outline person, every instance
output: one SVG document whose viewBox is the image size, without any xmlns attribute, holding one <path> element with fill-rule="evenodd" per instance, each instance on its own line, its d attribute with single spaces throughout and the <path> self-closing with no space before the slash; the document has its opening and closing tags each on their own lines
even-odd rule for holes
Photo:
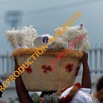
<svg viewBox="0 0 103 103">
<path fill-rule="evenodd" d="M 0 90 L 0 99 L 2 96 L 2 92 Z M 0 86 L 2 86 L 1 80 L 0 82 Z"/>
<path fill-rule="evenodd" d="M 97 94 L 96 92 L 93 97 L 96 97 L 94 98 L 93 98 L 95 102 L 96 103 L 100 103 L 98 102 L 102 103 L 103 103 L 103 75 L 98 81 L 96 87 Z M 99 100 L 100 101 L 98 101 L 98 100 Z"/>
<path fill-rule="evenodd" d="M 1 100 L 3 92 L 0 91 L 0 103 L 6 103 L 6 102 Z M 0 80 L 0 86 L 3 86 L 1 82 Z"/>
<path fill-rule="evenodd" d="M 91 81 L 90 72 L 88 64 L 88 54 L 84 52 L 83 53 L 83 57 L 82 55 L 81 61 L 83 66 L 83 70 L 82 79 L 81 88 L 78 89 L 76 93 L 71 100 L 70 102 L 67 98 L 68 101 L 64 102 L 55 102 L 58 103 L 103 103 L 103 77 L 100 78 L 97 84 L 97 93 L 93 94 L 89 94 L 91 93 Z M 33 102 L 28 93 L 28 92 L 25 87 L 22 80 L 21 76 L 17 78 L 15 84 L 16 82 L 16 89 L 20 102 L 21 103 L 33 103 Z M 60 98 L 62 98 L 66 97 L 73 88 L 73 86 L 69 88 L 64 89 L 66 90 L 61 93 L 60 94 L 59 98 L 61 99 L 59 100 L 63 100 Z M 14 58 L 15 62 L 15 68 L 17 69 L 18 66 L 16 57 Z M 43 102 L 43 101 L 42 99 L 42 103 L 45 103 L 47 102 Z"/>
</svg>

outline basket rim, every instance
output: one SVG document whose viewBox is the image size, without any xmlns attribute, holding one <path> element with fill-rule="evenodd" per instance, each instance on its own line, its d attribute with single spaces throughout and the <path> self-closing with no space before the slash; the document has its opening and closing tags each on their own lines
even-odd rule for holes
<svg viewBox="0 0 103 103">
<path fill-rule="evenodd" d="M 65 51 L 67 53 L 66 57 L 72 57 L 80 59 L 83 55 L 83 52 L 79 50 L 65 49 L 64 50 L 56 51 L 51 50 L 43 51 L 45 52 L 41 55 L 44 56 L 58 56 L 61 52 Z M 21 56 L 21 57 L 25 55 L 32 55 L 34 53 L 35 55 L 35 52 L 39 49 L 37 48 L 34 47 L 30 48 L 19 48 L 13 51 L 12 54 L 14 56 Z"/>
</svg>

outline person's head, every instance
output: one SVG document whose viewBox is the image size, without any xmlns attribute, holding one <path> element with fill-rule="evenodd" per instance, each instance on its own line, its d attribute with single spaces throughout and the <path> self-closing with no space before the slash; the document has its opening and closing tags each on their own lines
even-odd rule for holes
<svg viewBox="0 0 103 103">
<path fill-rule="evenodd" d="M 98 81 L 96 88 L 98 95 L 98 99 L 103 102 L 103 75 Z"/>
<path fill-rule="evenodd" d="M 0 99 L 2 96 L 2 92 L 0 90 Z M 2 83 L 0 81 L 0 86 L 2 86 Z"/>
</svg>

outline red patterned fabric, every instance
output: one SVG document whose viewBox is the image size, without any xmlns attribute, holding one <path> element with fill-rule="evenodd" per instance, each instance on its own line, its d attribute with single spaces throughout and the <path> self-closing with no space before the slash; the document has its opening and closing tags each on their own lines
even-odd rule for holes
<svg viewBox="0 0 103 103">
<path fill-rule="evenodd" d="M 28 73 L 31 73 L 32 71 L 32 67 L 30 65 L 29 67 L 24 70 Z M 20 66 L 21 65 L 18 65 L 18 69 Z M 26 66 L 27 66 L 27 65 L 26 64 Z M 20 67 L 20 69 L 21 69 L 21 68 Z"/>
<path fill-rule="evenodd" d="M 74 85 L 75 86 L 79 88 L 81 88 L 81 84 L 79 82 Z"/>
<path fill-rule="evenodd" d="M 73 69 L 73 64 L 69 63 L 68 63 L 65 68 L 66 68 L 66 72 L 70 73 Z"/>
<path fill-rule="evenodd" d="M 50 65 L 49 66 L 45 65 L 41 65 L 43 66 L 40 68 L 42 68 L 44 73 L 48 73 L 49 70 L 51 73 L 52 69 Z"/>
<path fill-rule="evenodd" d="M 70 90 L 70 92 L 66 97 L 62 97 L 60 101 L 60 103 L 70 103 L 75 95 L 79 90 L 81 87 L 80 83 L 77 83 L 73 86 L 78 88 L 78 90 L 74 91 L 72 95 Z M 72 90 L 74 89 L 73 87 Z"/>
<path fill-rule="evenodd" d="M 30 65 L 29 67 L 24 70 L 28 73 L 31 73 L 32 71 L 32 67 Z"/>
</svg>

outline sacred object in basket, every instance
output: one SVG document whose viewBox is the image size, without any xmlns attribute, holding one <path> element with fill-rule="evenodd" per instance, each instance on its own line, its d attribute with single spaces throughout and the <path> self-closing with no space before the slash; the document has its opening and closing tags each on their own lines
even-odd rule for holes
<svg viewBox="0 0 103 103">
<path fill-rule="evenodd" d="M 67 54 L 65 57 L 65 58 L 59 60 L 57 59 L 58 55 L 63 51 L 46 51 L 41 55 L 39 57 L 35 56 L 36 58 L 32 64 L 26 69 L 25 70 L 22 74 L 22 78 L 25 86 L 27 90 L 43 91 L 58 90 L 62 88 L 64 88 L 73 85 L 78 74 L 80 64 L 80 60 L 83 54 L 81 51 L 77 50 L 75 50 L 65 49 L 65 50 Z M 17 56 L 18 65 L 20 65 L 25 64 L 25 63 L 27 60 L 37 49 L 31 48 L 23 48 L 19 49 L 18 49 L 13 52 L 13 56 Z M 50 64 L 51 59 L 52 59 L 56 60 L 56 68 L 54 68 L 55 66 Z"/>
</svg>

